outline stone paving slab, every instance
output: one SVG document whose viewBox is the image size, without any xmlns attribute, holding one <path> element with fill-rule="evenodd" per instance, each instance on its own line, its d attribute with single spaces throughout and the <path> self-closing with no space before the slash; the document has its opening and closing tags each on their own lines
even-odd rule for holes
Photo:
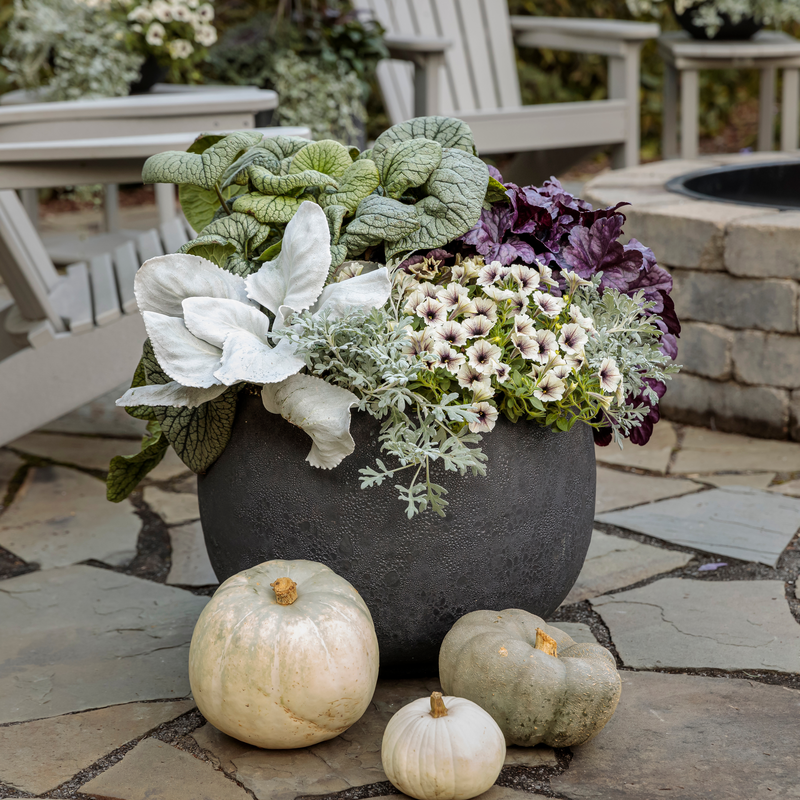
<svg viewBox="0 0 800 800">
<path fill-rule="evenodd" d="M 687 547 L 740 559 L 776 566 L 780 555 L 792 539 L 800 526 L 800 500 L 744 487 L 724 487 L 688 496 L 660 501 L 649 505 L 600 515 L 598 521 L 614 525 Z"/>
<path fill-rule="evenodd" d="M 130 416 L 124 409 L 116 406 L 115 401 L 123 395 L 130 385 L 128 381 L 91 402 L 42 427 L 41 431 L 56 433 L 133 438 L 144 436 L 146 432 L 146 422 Z"/>
<path fill-rule="evenodd" d="M 130 502 L 112 503 L 107 502 L 105 484 L 91 475 L 64 467 L 50 466 L 30 469 L 13 502 L 0 518 L 0 544 L 24 560 L 47 568 L 65 566 L 90 559 L 94 559 L 116 566 L 125 566 L 135 557 L 138 537 L 142 524 Z"/>
<path fill-rule="evenodd" d="M 704 473 L 738 471 L 765 471 L 788 472 L 800 471 L 800 443 L 766 439 L 758 439 L 732 434 L 713 431 L 702 428 L 685 427 L 681 450 L 676 454 L 671 473 Z"/>
<path fill-rule="evenodd" d="M 694 557 L 690 554 L 654 547 L 634 540 L 610 535 L 594 530 L 584 565 L 575 584 L 562 605 L 576 603 L 638 582 L 647 578 L 685 566 Z"/>
<path fill-rule="evenodd" d="M 208 763 L 157 739 L 145 739 L 124 756 L 122 760 L 100 775 L 82 786 L 80 791 L 99 800 L 117 799 L 122 800 L 250 800 L 247 792 Z"/>
<path fill-rule="evenodd" d="M 637 668 L 711 668 L 727 670 L 765 669 L 800 674 L 800 626 L 789 611 L 783 581 L 719 581 L 666 578 L 640 588 L 592 599 L 591 603 L 608 627 L 613 641 L 624 665 Z"/>
<path fill-rule="evenodd" d="M 217 585 L 219 581 L 215 574 L 207 553 L 201 523 L 197 521 L 188 524 L 170 528 L 169 533 L 172 546 L 171 566 L 166 582 L 173 585 L 196 586 Z"/>
<path fill-rule="evenodd" d="M 800 479 L 790 481 L 770 487 L 769 491 L 795 497 L 800 497 Z"/>
<path fill-rule="evenodd" d="M 394 713 L 409 702 L 441 688 L 436 680 L 410 679 L 406 680 L 380 680 L 372 703 L 363 717 L 347 731 L 334 739 L 306 748 L 294 750 L 262 750 L 237 741 L 208 724 L 191 734 L 199 746 L 205 750 L 220 767 L 254 793 L 258 800 L 292 800 L 302 794 L 324 794 L 387 780 L 381 764 L 380 753 L 383 731 Z M 556 766 L 555 752 L 549 747 L 526 748 L 512 747 L 507 750 L 506 765 Z"/>
<path fill-rule="evenodd" d="M 194 625 L 208 599 L 174 588 L 107 570 L 81 565 L 26 574 L 0 582 L 0 723 L 30 720 L 136 701 L 183 698 L 189 694 L 187 667 L 188 650 Z"/>
<path fill-rule="evenodd" d="M 650 471 L 664 474 L 667 470 L 673 450 L 677 445 L 677 436 L 674 428 L 671 423 L 663 420 L 655 425 L 650 441 L 645 446 L 639 446 L 626 442 L 622 450 L 617 445 L 613 443 L 606 447 L 595 447 L 596 460 L 601 463 L 644 469 Z"/>
<path fill-rule="evenodd" d="M 554 621 L 547 623 L 566 633 L 577 643 L 596 643 L 597 641 L 589 626 L 583 623 Z"/>
<path fill-rule="evenodd" d="M 113 439 L 43 433 L 35 432 L 22 437 L 10 443 L 8 447 L 27 454 L 89 469 L 99 470 L 107 472 L 111 460 L 114 456 L 136 453 L 139 449 L 139 441 L 134 439 Z M 160 464 L 147 476 L 150 481 L 158 481 L 167 480 L 189 472 L 188 468 L 182 463 L 172 448 L 169 448 Z"/>
<path fill-rule="evenodd" d="M 755 800 L 800 798 L 798 775 L 797 722 L 800 717 L 800 692 L 777 686 L 762 685 L 751 681 L 653 673 L 622 672 L 622 696 L 615 715 L 595 739 L 573 750 L 573 758 L 568 771 L 551 779 L 551 789 L 567 800 L 653 800 L 658 797 L 673 800 Z"/>
<path fill-rule="evenodd" d="M 9 483 L 24 462 L 17 456 L 9 450 L 0 449 L 0 511 L 3 507 L 3 500 L 7 491 Z"/>
<path fill-rule="evenodd" d="M 109 707 L 92 711 L 23 723 L 0 728 L 0 781 L 22 791 L 40 794 L 52 790 L 118 747 L 149 732 L 161 724 L 172 720 L 194 708 L 193 700 L 162 703 L 136 703 Z"/>
<path fill-rule="evenodd" d="M 165 491 L 155 486 L 149 486 L 144 489 L 143 498 L 153 511 L 159 515 L 167 525 L 180 525 L 200 518 L 198 498 L 196 494 Z"/>
<path fill-rule="evenodd" d="M 719 488 L 729 486 L 743 486 L 755 489 L 766 490 L 770 485 L 776 476 L 776 472 L 760 472 L 762 473 L 742 474 L 715 474 L 705 475 L 697 473 L 693 473 L 687 476 L 693 480 L 701 483 Z"/>
<path fill-rule="evenodd" d="M 662 499 L 700 491 L 703 487 L 690 480 L 654 477 L 610 469 L 598 465 L 595 511 L 596 514 L 651 502 Z"/>
</svg>

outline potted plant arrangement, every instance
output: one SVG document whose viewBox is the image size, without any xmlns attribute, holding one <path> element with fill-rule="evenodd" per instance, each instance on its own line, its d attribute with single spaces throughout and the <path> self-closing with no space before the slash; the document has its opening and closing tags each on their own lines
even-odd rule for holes
<svg viewBox="0 0 800 800">
<path fill-rule="evenodd" d="M 127 3 L 119 0 L 15 0 L 2 64 L 9 72 L 9 79 L 20 88 L 34 91 L 41 100 L 52 101 L 125 95 L 148 90 L 155 82 L 166 78 L 177 83 L 197 80 L 200 76 L 197 67 L 217 37 L 212 3 L 199 0 L 144 0 Z"/>
<path fill-rule="evenodd" d="M 669 4 L 678 22 L 692 37 L 697 39 L 742 40 L 749 39 L 765 25 L 780 25 L 785 22 L 800 21 L 800 4 L 795 0 L 752 0 L 746 3 L 739 0 L 670 0 Z M 629 10 L 636 15 L 650 15 L 659 16 L 666 0 L 627 0 Z"/>
<path fill-rule="evenodd" d="M 463 613 L 482 608 L 516 606 L 544 616 L 556 608 L 577 578 L 592 533 L 595 470 L 593 442 L 646 442 L 656 420 L 680 329 L 669 294 L 673 283 L 648 248 L 635 240 L 619 243 L 624 217 L 617 207 L 594 210 L 551 180 L 540 188 L 509 185 L 477 156 L 469 127 L 456 119 L 426 116 L 390 128 L 364 153 L 330 140 L 316 142 L 247 132 L 200 137 L 187 153 L 166 152 L 147 160 L 144 181 L 178 183 L 183 208 L 198 236 L 175 254 L 149 260 L 137 274 L 135 292 L 149 336 L 131 388 L 117 403 L 149 424 L 140 454 L 113 459 L 108 478 L 108 497 L 120 501 L 160 460 L 170 444 L 199 476 L 200 508 L 209 554 L 220 579 L 275 557 L 320 560 L 355 585 L 373 611 L 384 666 L 433 663 L 444 634 Z"/>
</svg>

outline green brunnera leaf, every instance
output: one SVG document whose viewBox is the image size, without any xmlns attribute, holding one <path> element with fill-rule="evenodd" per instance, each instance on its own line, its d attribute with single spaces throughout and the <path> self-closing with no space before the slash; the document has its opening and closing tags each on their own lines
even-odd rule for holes
<svg viewBox="0 0 800 800">
<path fill-rule="evenodd" d="M 382 133 L 375 142 L 372 152 L 373 160 L 382 151 L 387 149 L 396 143 L 413 139 L 426 139 L 436 141 L 444 148 L 452 148 L 462 150 L 473 155 L 477 155 L 471 130 L 467 124 L 460 120 L 441 116 L 428 116 L 415 118 L 391 127 Z"/>
<path fill-rule="evenodd" d="M 491 204 L 503 201 L 508 201 L 509 199 L 507 195 L 505 186 L 490 175 L 485 198 L 485 201 Z"/>
<path fill-rule="evenodd" d="M 325 208 L 331 205 L 343 206 L 349 215 L 354 213 L 360 202 L 371 194 L 378 186 L 380 182 L 378 169 L 375 163 L 369 160 L 353 162 L 339 179 L 338 189 L 333 191 L 327 190 L 320 193 L 319 203 Z"/>
<path fill-rule="evenodd" d="M 106 482 L 107 488 L 107 499 L 112 502 L 120 502 L 128 497 L 145 476 L 160 463 L 164 456 L 168 447 L 168 441 L 163 435 L 157 422 L 151 421 L 148 425 L 148 434 L 143 440 L 139 453 L 127 456 L 116 456 L 111 460 Z"/>
<path fill-rule="evenodd" d="M 230 438 L 237 402 L 237 387 L 231 387 L 220 396 L 195 408 L 179 407 L 156 407 L 155 412 L 164 435 L 186 466 L 196 473 L 205 472 L 222 453 Z"/>
<path fill-rule="evenodd" d="M 170 183 L 183 184 L 190 183 L 205 189 L 213 189 L 226 170 L 236 159 L 241 152 L 251 147 L 261 140 L 262 135 L 254 132 L 236 132 L 227 135 L 199 153 L 174 151 L 163 152 L 148 158 L 143 168 L 142 179 L 144 183 Z"/>
<path fill-rule="evenodd" d="M 252 165 L 264 167 L 274 174 L 279 174 L 281 170 L 281 162 L 285 159 L 289 159 L 305 146 L 313 142 L 299 137 L 276 136 L 266 138 L 251 148 L 233 163 L 226 171 L 222 179 L 222 185 L 228 185 L 234 183 L 241 185 L 246 185 L 248 181 L 247 168 Z"/>
<path fill-rule="evenodd" d="M 419 229 L 420 223 L 415 208 L 393 199 L 376 195 L 372 195 L 361 202 L 356 212 L 356 216 L 347 226 L 340 239 L 340 243 L 347 245 L 348 254 L 352 257 L 363 253 L 367 247 L 376 246 L 382 242 L 406 238 Z"/>
<path fill-rule="evenodd" d="M 325 214 L 328 221 L 330 232 L 332 245 L 338 244 L 340 238 L 343 221 L 348 212 L 347 207 L 340 205 L 332 204 L 324 207 Z"/>
<path fill-rule="evenodd" d="M 251 193 L 238 197 L 233 204 L 233 210 L 252 215 L 260 222 L 264 224 L 275 224 L 284 225 L 288 223 L 300 207 L 302 200 L 291 197 L 258 194 Z"/>
<path fill-rule="evenodd" d="M 301 172 L 285 175 L 277 175 L 267 169 L 257 166 L 250 166 L 248 170 L 250 181 L 255 189 L 263 194 L 270 195 L 281 195 L 290 193 L 296 190 L 312 186 L 317 187 L 332 186 L 335 190 L 338 185 L 336 180 L 324 173 L 313 170 L 305 170 Z"/>
<path fill-rule="evenodd" d="M 293 157 L 288 174 L 295 174 L 307 170 L 313 170 L 321 172 L 336 178 L 341 177 L 353 162 L 348 147 L 332 140 L 322 140 L 313 143 L 303 148 Z"/>
<path fill-rule="evenodd" d="M 414 205 L 420 224 L 420 229 L 398 240 L 392 240 L 385 250 L 388 258 L 399 253 L 419 249 L 431 249 L 446 244 L 467 232 L 479 220 L 489 178 L 488 169 L 480 159 L 461 150 L 445 148 L 440 167 L 435 170 L 423 187 L 429 194 Z"/>
<path fill-rule="evenodd" d="M 346 260 L 348 251 L 346 244 L 337 244 L 335 245 L 331 245 L 331 270 L 339 266 Z"/>
<path fill-rule="evenodd" d="M 442 161 L 442 146 L 436 141 L 425 139 L 410 139 L 395 143 L 386 149 L 378 151 L 374 158 L 380 172 L 382 186 L 389 197 L 400 198 L 409 187 L 418 187 L 425 183 Z"/>
<path fill-rule="evenodd" d="M 181 184 L 178 189 L 179 200 L 186 219 L 195 231 L 201 231 L 212 222 L 215 215 L 221 208 L 219 197 L 215 189 L 206 189 L 190 184 Z M 237 186 L 230 186 L 221 190 L 221 194 L 226 201 L 230 200 L 236 194 Z"/>
<path fill-rule="evenodd" d="M 149 338 L 144 341 L 142 356 L 132 379 L 131 388 L 155 384 L 162 385 L 170 382 L 171 378 L 162 370 L 155 356 L 153 348 Z M 153 408 L 149 406 L 128 406 L 124 409 L 129 415 L 142 420 L 155 420 Z"/>
<path fill-rule="evenodd" d="M 245 276 L 254 270 L 249 259 L 251 253 L 266 241 L 270 233 L 270 226 L 262 224 L 252 216 L 237 211 L 213 222 L 204 229 L 199 237 L 182 246 L 179 251 L 207 258 L 221 267 L 241 276 Z"/>
</svg>

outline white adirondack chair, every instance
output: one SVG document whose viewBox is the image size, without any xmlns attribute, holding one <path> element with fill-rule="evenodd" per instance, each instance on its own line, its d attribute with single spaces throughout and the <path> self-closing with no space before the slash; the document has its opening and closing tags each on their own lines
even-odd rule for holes
<svg viewBox="0 0 800 800">
<path fill-rule="evenodd" d="M 440 113 L 464 119 L 472 129 L 479 151 L 484 154 L 613 145 L 613 166 L 633 166 L 639 162 L 639 87 L 640 51 L 644 42 L 659 35 L 658 24 L 605 20 L 510 17 L 506 0 L 356 0 L 355 6 L 374 15 L 387 31 L 387 42 L 392 58 L 379 64 L 378 76 L 388 113 L 394 124 L 419 115 Z M 522 106 L 515 58 L 515 45 L 600 54 L 609 57 L 608 100 Z"/>
</svg>

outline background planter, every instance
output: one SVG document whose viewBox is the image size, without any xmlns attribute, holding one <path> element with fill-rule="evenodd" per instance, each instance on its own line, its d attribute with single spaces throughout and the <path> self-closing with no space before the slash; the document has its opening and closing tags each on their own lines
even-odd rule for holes
<svg viewBox="0 0 800 800">
<path fill-rule="evenodd" d="M 693 24 L 692 20 L 697 9 L 696 5 L 680 14 L 676 12 L 674 1 L 672 7 L 673 13 L 681 27 L 689 33 L 692 38 L 700 40 L 731 41 L 749 40 L 756 33 L 763 28 L 763 23 L 759 22 L 752 16 L 748 16 L 735 23 L 731 20 L 730 16 L 724 13 L 720 15 L 724 23 L 714 35 L 709 35 L 705 28 Z"/>
<path fill-rule="evenodd" d="M 371 609 L 378 636 L 383 673 L 402 667 L 405 674 L 435 670 L 439 647 L 449 628 L 465 613 L 479 609 L 520 608 L 547 618 L 559 605 L 576 580 L 589 545 L 594 515 L 595 463 L 591 429 L 579 424 L 568 434 L 552 432 L 528 423 L 511 424 L 501 417 L 494 431 L 483 439 L 489 470 L 485 478 L 446 473 L 435 478 L 449 489 L 446 519 L 428 512 L 409 520 L 392 484 L 361 491 L 358 470 L 373 463 L 378 452 L 378 424 L 366 414 L 355 414 L 351 428 L 357 450 L 333 471 L 314 470 L 305 461 L 311 442 L 307 435 L 278 416 L 266 413 L 259 397 L 242 393 L 231 440 L 220 458 L 199 481 L 200 512 L 210 559 L 220 580 L 255 564 L 276 558 L 322 561 L 354 585 Z"/>
</svg>

